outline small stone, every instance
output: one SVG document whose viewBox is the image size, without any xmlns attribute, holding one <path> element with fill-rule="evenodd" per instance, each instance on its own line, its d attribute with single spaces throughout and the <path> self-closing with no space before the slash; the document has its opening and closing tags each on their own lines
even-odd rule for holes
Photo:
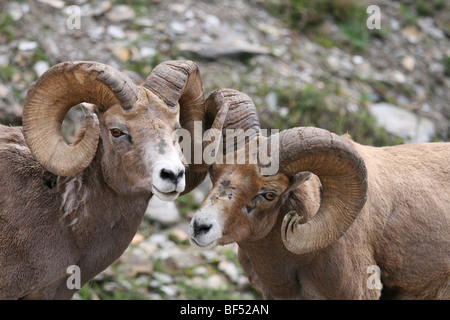
<svg viewBox="0 0 450 320">
<path fill-rule="evenodd" d="M 445 38 L 445 33 L 440 29 L 435 26 L 433 18 L 429 17 L 426 18 L 420 19 L 419 19 L 417 23 L 420 28 L 423 32 L 425 34 L 431 37 L 436 39 L 441 40 Z"/>
<path fill-rule="evenodd" d="M 57 9 L 63 9 L 65 5 L 65 2 L 61 0 L 38 0 L 38 2 L 49 5 L 50 6 Z"/>
<path fill-rule="evenodd" d="M 158 249 L 158 245 L 154 243 L 148 241 L 144 241 L 139 244 L 139 248 L 143 250 L 148 256 L 152 256 Z"/>
<path fill-rule="evenodd" d="M 352 57 L 352 61 L 355 65 L 359 65 L 363 63 L 364 63 L 364 58 L 362 56 L 356 55 Z"/>
<path fill-rule="evenodd" d="M 35 72 L 38 77 L 40 76 L 50 67 L 48 62 L 46 61 L 41 60 L 41 61 L 36 62 L 33 67 L 33 68 Z"/>
<path fill-rule="evenodd" d="M 150 57 L 154 57 L 157 53 L 156 49 L 152 47 L 144 47 L 140 49 L 140 54 L 143 58 Z"/>
<path fill-rule="evenodd" d="M 177 34 L 184 34 L 187 30 L 186 26 L 184 24 L 177 21 L 175 21 L 171 23 L 169 27 Z"/>
<path fill-rule="evenodd" d="M 129 49 L 124 47 L 121 47 L 115 46 L 111 49 L 115 57 L 121 61 L 121 62 L 125 62 L 129 60 L 131 55 L 131 53 Z"/>
<path fill-rule="evenodd" d="M 150 242 L 155 244 L 161 247 L 165 247 L 164 246 L 168 241 L 168 239 L 166 235 L 162 233 L 157 233 L 150 236 L 149 239 Z"/>
<path fill-rule="evenodd" d="M 147 17 L 140 17 L 133 20 L 133 23 L 139 26 L 146 27 L 153 27 L 154 25 L 154 21 L 151 19 Z"/>
<path fill-rule="evenodd" d="M 189 237 L 188 233 L 180 228 L 174 228 L 169 231 L 169 238 L 177 243 L 189 242 Z"/>
<path fill-rule="evenodd" d="M 118 6 L 113 6 L 113 8 L 106 15 L 107 19 L 113 22 L 121 22 L 125 21 L 132 20 L 136 17 L 135 13 L 133 9 L 127 5 L 116 5 Z"/>
<path fill-rule="evenodd" d="M 173 281 L 172 277 L 170 275 L 160 272 L 154 272 L 153 275 L 153 277 L 157 280 L 159 284 L 171 284 Z"/>
<path fill-rule="evenodd" d="M 406 38 L 408 42 L 414 44 L 418 43 L 421 38 L 421 34 L 419 32 L 416 27 L 412 26 L 408 26 L 404 28 L 401 31 Z"/>
<path fill-rule="evenodd" d="M 225 261 L 227 260 L 222 260 L 218 265 L 218 269 L 226 275 L 229 279 L 231 281 L 235 283 L 237 283 L 237 282 L 239 278 L 239 272 L 235 264 L 231 262 Z"/>
<path fill-rule="evenodd" d="M 37 42 L 31 41 L 20 41 L 18 45 L 18 50 L 21 51 L 28 51 L 35 50 L 38 46 Z"/>
<path fill-rule="evenodd" d="M 164 285 L 160 287 L 160 289 L 166 296 L 170 297 L 174 297 L 177 293 L 177 287 L 172 285 Z"/>
<path fill-rule="evenodd" d="M 87 34 L 88 34 L 90 40 L 94 42 L 99 42 L 104 38 L 105 28 L 106 27 L 100 26 L 92 26 L 87 30 Z"/>
<path fill-rule="evenodd" d="M 217 27 L 221 25 L 220 20 L 217 16 L 211 15 L 207 15 L 204 17 L 205 23 L 209 25 L 209 27 Z"/>
<path fill-rule="evenodd" d="M 435 128 L 434 124 L 431 120 L 418 116 L 412 112 L 400 107 L 387 103 L 378 103 L 370 106 L 369 109 L 370 113 L 374 116 L 378 124 L 381 126 L 387 131 L 395 135 L 402 137 L 407 143 L 416 142 L 429 142 L 435 136 Z"/>
<path fill-rule="evenodd" d="M 0 66 L 5 66 L 9 65 L 9 61 L 10 59 L 9 54 L 2 54 L 4 55 L 0 55 Z"/>
<path fill-rule="evenodd" d="M 265 96 L 265 100 L 267 105 L 267 109 L 272 112 L 275 112 L 277 109 L 277 96 L 275 92 L 271 91 Z"/>
<path fill-rule="evenodd" d="M 102 15 L 112 9 L 113 5 L 110 1 L 103 1 L 99 3 L 97 2 L 92 4 L 92 8 L 89 4 L 84 5 L 82 8 L 82 12 L 87 12 L 84 14 L 88 15 L 91 15 L 95 17 L 98 17 Z M 84 7 L 88 6 L 88 8 Z"/>
<path fill-rule="evenodd" d="M 19 21 L 24 15 L 24 13 L 27 13 L 29 9 L 23 6 L 28 6 L 28 4 L 20 4 L 15 2 L 11 2 L 9 5 L 9 9 L 8 12 L 14 21 Z"/>
<path fill-rule="evenodd" d="M 165 226 L 169 226 L 179 222 L 180 218 L 177 207 L 174 202 L 163 201 L 158 198 L 155 195 L 150 201 L 145 215 L 152 220 L 160 223 Z"/>
<path fill-rule="evenodd" d="M 141 234 L 137 233 L 133 238 L 131 242 L 132 245 L 136 245 L 139 244 L 145 240 L 145 237 Z"/>
<path fill-rule="evenodd" d="M 226 288 L 227 286 L 227 285 L 224 279 L 218 275 L 216 274 L 214 274 L 207 279 L 206 284 L 207 288 L 215 290 L 222 290 Z"/>
<path fill-rule="evenodd" d="M 415 67 L 415 58 L 411 56 L 404 56 L 401 62 L 402 67 L 408 71 L 413 71 Z"/>
<path fill-rule="evenodd" d="M 121 267 L 125 268 L 127 273 L 129 277 L 135 277 L 140 274 L 144 274 L 151 275 L 153 274 L 153 263 L 148 259 L 129 253 L 124 253 L 120 258 L 122 263 Z"/>
<path fill-rule="evenodd" d="M 114 25 L 110 25 L 109 27 L 108 25 L 106 32 L 112 37 L 116 39 L 123 39 L 127 36 L 126 35 L 124 31 L 121 27 Z"/>
<path fill-rule="evenodd" d="M 281 117 L 285 117 L 289 115 L 289 108 L 285 106 L 281 106 L 281 108 L 280 106 L 278 112 Z"/>
</svg>

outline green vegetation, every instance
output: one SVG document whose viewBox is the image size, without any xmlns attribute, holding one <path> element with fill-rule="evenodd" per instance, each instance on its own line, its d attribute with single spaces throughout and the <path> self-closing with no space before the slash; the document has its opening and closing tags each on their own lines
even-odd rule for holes
<svg viewBox="0 0 450 320">
<path fill-rule="evenodd" d="M 445 56 L 443 60 L 444 70 L 445 74 L 448 76 L 450 76 L 450 56 Z"/>
<path fill-rule="evenodd" d="M 446 8 L 446 4 L 444 0 L 418 0 L 420 1 L 416 1 L 415 6 L 418 14 L 424 16 L 432 16 L 437 13 L 436 12 L 447 9 Z"/>
<path fill-rule="evenodd" d="M 13 77 L 13 75 L 19 72 L 19 68 L 16 65 L 12 64 L 7 64 L 9 65 L 4 65 L 0 66 L 0 80 L 3 81 L 12 81 Z"/>
<path fill-rule="evenodd" d="M 326 102 L 326 96 L 337 95 L 339 90 L 338 86 L 330 84 L 321 89 L 317 89 L 312 85 L 308 85 L 303 89 L 290 88 L 283 90 L 276 90 L 277 100 L 277 105 L 287 107 L 288 111 L 286 115 L 280 115 L 279 111 L 273 112 L 266 111 L 259 109 L 260 118 L 262 126 L 268 128 L 277 128 L 281 130 L 301 126 L 313 126 L 323 128 L 338 134 L 349 134 L 356 141 L 363 144 L 379 146 L 386 145 L 393 145 L 402 143 L 402 139 L 391 135 L 381 128 L 376 125 L 375 120 L 364 106 L 366 98 L 362 97 L 357 110 L 348 110 L 344 102 L 331 104 Z"/>
<path fill-rule="evenodd" d="M 264 2 L 268 10 L 273 14 L 281 18 L 290 27 L 306 33 L 312 39 L 317 42 L 322 44 L 327 48 L 338 46 L 346 49 L 352 52 L 359 52 L 364 50 L 369 45 L 371 33 L 366 27 L 366 21 L 367 17 L 366 10 L 367 7 L 358 0 L 338 0 L 334 1 L 324 0 L 311 1 L 305 0 L 281 0 L 274 3 L 268 0 Z M 328 19 L 333 20 L 337 25 L 342 37 L 338 40 L 330 40 L 321 25 Z"/>
<path fill-rule="evenodd" d="M 15 23 L 13 19 L 9 13 L 5 12 L 0 12 L 0 44 L 10 42 L 14 37 L 14 25 Z"/>
</svg>

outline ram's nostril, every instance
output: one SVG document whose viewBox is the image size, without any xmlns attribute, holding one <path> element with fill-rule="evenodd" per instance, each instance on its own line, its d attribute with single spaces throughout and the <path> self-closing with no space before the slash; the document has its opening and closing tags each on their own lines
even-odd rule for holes
<svg viewBox="0 0 450 320">
<path fill-rule="evenodd" d="M 160 177 L 164 180 L 169 180 L 176 184 L 177 184 L 180 179 L 183 178 L 184 174 L 184 170 L 182 170 L 176 174 L 172 170 L 168 169 L 162 169 L 160 173 Z"/>
<path fill-rule="evenodd" d="M 162 169 L 160 175 L 161 178 L 164 179 L 172 180 L 176 179 L 176 177 L 174 173 L 173 172 L 173 171 L 166 169 Z"/>
<path fill-rule="evenodd" d="M 198 236 L 206 233 L 211 229 L 212 225 L 213 224 L 198 224 L 197 221 L 194 221 L 194 226 L 193 224 L 194 232 L 194 236 Z"/>
</svg>

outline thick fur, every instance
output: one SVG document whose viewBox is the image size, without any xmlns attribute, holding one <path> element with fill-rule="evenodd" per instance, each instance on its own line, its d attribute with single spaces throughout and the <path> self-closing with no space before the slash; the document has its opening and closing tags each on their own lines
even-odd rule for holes
<svg viewBox="0 0 450 320">
<path fill-rule="evenodd" d="M 3 185 L 0 199 L 0 299 L 38 298 L 45 299 L 66 299 L 72 297 L 76 290 L 69 290 L 66 283 L 68 277 L 67 268 L 71 265 L 77 265 L 81 271 L 81 284 L 85 283 L 103 270 L 122 254 L 135 234 L 141 221 L 151 194 L 121 195 L 115 192 L 104 182 L 101 164 L 101 145 L 91 165 L 83 172 L 71 177 L 58 177 L 45 170 L 32 156 L 24 140 L 21 127 L 10 128 L 0 125 L 0 175 Z"/>
<path fill-rule="evenodd" d="M 262 179 L 256 169 L 233 166 L 215 166 L 214 186 L 199 212 L 216 208 L 221 212 L 215 215 L 223 221 L 222 236 L 217 242 L 221 244 L 236 241 L 239 246 L 238 259 L 252 285 L 267 299 L 376 299 L 383 298 L 406 299 L 450 299 L 450 143 L 413 144 L 379 148 L 360 145 L 348 139 L 365 161 L 368 174 L 368 197 L 364 208 L 343 236 L 326 248 L 312 253 L 296 255 L 286 249 L 281 238 L 281 227 L 284 216 L 291 211 L 295 211 L 306 220 L 310 220 L 320 207 L 321 184 L 316 175 L 296 188 L 286 187 L 281 179 L 276 180 Z M 239 209 L 257 193 L 246 196 L 249 190 L 265 188 L 272 182 L 270 189 L 285 190 L 271 207 L 259 207 L 249 215 Z M 219 206 L 219 187 L 225 178 L 233 199 L 245 198 L 245 202 Z M 243 237 L 242 233 L 233 230 L 252 230 Z M 248 181 L 242 186 L 241 181 Z M 233 227 L 228 226 L 233 221 Z"/>
</svg>

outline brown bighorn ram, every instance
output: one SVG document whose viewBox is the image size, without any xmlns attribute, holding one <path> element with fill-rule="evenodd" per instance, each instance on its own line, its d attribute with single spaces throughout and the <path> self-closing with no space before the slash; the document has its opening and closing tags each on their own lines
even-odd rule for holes
<svg viewBox="0 0 450 320">
<path fill-rule="evenodd" d="M 176 147 L 177 141 L 176 130 L 183 127 L 193 134 L 194 120 L 204 124 L 205 116 L 202 83 L 197 65 L 190 61 L 171 61 L 157 65 L 142 86 L 137 86 L 124 74 L 106 65 L 94 62 L 65 62 L 50 68 L 29 89 L 24 106 L 23 127 L 0 126 L 0 179 L 2 187 L 0 194 L 0 299 L 42 298 L 51 299 L 71 298 L 77 289 L 67 287 L 68 267 L 74 265 L 80 268 L 81 286 L 103 270 L 122 254 L 134 236 L 141 221 L 150 198 L 154 194 L 164 200 L 173 200 L 183 191 L 188 192 L 204 179 L 208 167 L 203 164 L 191 165 L 186 171 Z M 70 147 L 61 136 L 61 124 L 69 108 L 83 102 L 95 104 L 86 108 L 86 127 Z"/>
<path fill-rule="evenodd" d="M 205 112 L 213 114 L 225 106 L 230 109 L 223 128 L 256 129 L 245 146 L 247 161 L 256 155 L 248 147 L 253 138 L 259 140 L 259 148 L 265 148 L 272 143 L 279 142 L 279 173 L 267 176 L 260 174 L 261 164 L 226 164 L 213 164 L 210 170 L 213 187 L 192 219 L 189 230 L 192 245 L 206 248 L 235 242 L 239 245 L 238 258 L 251 283 L 265 298 L 284 299 L 368 299 L 389 298 L 450 299 L 450 143 L 425 143 L 376 148 L 358 144 L 345 135 L 339 136 L 319 128 L 293 128 L 267 138 L 258 136 L 259 123 L 253 103 L 247 96 L 233 90 L 223 90 Z"/>
</svg>

